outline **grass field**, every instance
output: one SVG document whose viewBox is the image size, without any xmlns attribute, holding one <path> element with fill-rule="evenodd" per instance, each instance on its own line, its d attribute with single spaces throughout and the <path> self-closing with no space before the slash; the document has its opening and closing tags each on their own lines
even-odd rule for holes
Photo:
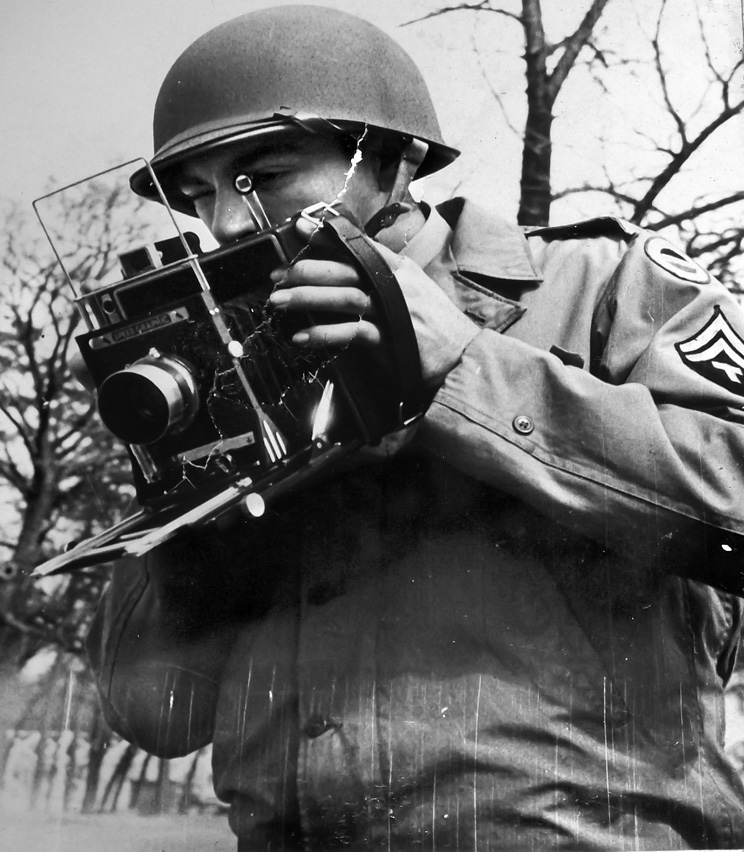
<svg viewBox="0 0 744 852">
<path fill-rule="evenodd" d="M 5 810 L 0 815 L 0 849 L 16 852 L 235 852 L 235 839 L 228 828 L 226 816 L 139 816 L 134 814 L 68 815 L 56 818 L 46 814 L 12 813 Z"/>
</svg>

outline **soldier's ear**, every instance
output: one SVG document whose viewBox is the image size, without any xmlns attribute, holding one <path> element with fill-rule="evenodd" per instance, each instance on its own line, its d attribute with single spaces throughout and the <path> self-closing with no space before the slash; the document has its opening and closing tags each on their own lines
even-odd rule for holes
<svg viewBox="0 0 744 852">
<path fill-rule="evenodd" d="M 365 161 L 373 176 L 377 189 L 388 195 L 395 184 L 402 152 L 402 147 L 397 141 L 389 138 L 384 138 L 380 135 L 373 133 L 362 139 L 360 143 L 363 161 Z"/>
<path fill-rule="evenodd" d="M 429 143 L 419 139 L 408 137 L 388 138 L 381 138 L 377 156 L 377 178 L 379 189 L 389 195 L 390 202 L 399 202 L 406 198 L 410 198 L 409 189 L 410 184 L 414 179 L 429 149 Z"/>
<path fill-rule="evenodd" d="M 400 160 L 399 158 L 387 158 L 379 157 L 376 162 L 376 175 L 378 188 L 384 193 L 389 194 L 392 190 L 397 177 Z"/>
</svg>

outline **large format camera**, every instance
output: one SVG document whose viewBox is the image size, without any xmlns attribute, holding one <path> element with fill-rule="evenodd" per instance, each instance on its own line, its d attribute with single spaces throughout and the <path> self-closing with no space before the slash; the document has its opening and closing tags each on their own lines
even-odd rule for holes
<svg viewBox="0 0 744 852">
<path fill-rule="evenodd" d="M 99 412 L 104 424 L 129 447 L 140 513 L 41 566 L 37 573 L 55 573 L 125 555 L 143 553 L 184 529 L 209 523 L 240 507 L 259 517 L 266 501 L 299 487 L 362 445 L 374 443 L 411 423 L 422 412 L 423 400 L 418 352 L 409 314 L 394 276 L 360 228 L 342 209 L 318 204 L 277 227 L 264 226 L 257 234 L 204 254 L 195 235 L 186 233 L 120 254 L 122 279 L 80 294 L 76 301 L 87 328 L 76 340 L 95 387 Z M 374 354 L 352 345 L 341 351 L 304 352 L 288 341 L 298 327 L 334 319 L 329 317 L 290 318 L 267 309 L 267 299 L 273 287 L 269 273 L 299 256 L 340 260 L 355 266 L 369 293 L 386 345 L 383 354 Z M 318 225 L 308 244 L 299 239 L 295 223 L 303 215 Z M 256 198 L 245 199 L 255 212 Z"/>
</svg>

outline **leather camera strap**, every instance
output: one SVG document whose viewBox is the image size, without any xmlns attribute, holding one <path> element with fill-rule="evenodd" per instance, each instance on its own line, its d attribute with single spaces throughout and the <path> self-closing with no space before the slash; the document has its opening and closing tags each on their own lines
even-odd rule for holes
<svg viewBox="0 0 744 852">
<path fill-rule="evenodd" d="M 400 406 L 400 426 L 405 425 L 422 414 L 425 406 L 425 394 L 418 346 L 409 311 L 398 281 L 372 242 L 364 233 L 360 225 L 354 222 L 345 210 L 337 216 L 327 216 L 324 220 L 323 230 L 329 229 L 363 271 L 369 283 L 372 297 L 379 312 L 384 336 L 392 362 L 391 380 L 397 389 Z"/>
</svg>

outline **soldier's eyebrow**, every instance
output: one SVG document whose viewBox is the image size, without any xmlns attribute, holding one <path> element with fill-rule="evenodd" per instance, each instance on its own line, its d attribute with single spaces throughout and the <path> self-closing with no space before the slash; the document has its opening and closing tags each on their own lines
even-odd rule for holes
<svg viewBox="0 0 744 852">
<path fill-rule="evenodd" d="M 301 154 L 305 152 L 312 154 L 315 137 L 308 139 L 301 138 L 277 140 L 270 142 L 265 142 L 247 150 L 241 151 L 236 145 L 236 150 L 233 156 L 225 161 L 225 168 L 230 171 L 244 171 L 250 174 L 256 165 L 261 165 L 261 161 L 275 156 L 280 157 Z M 185 193 L 197 190 L 210 183 L 199 174 L 199 160 L 195 159 L 189 163 L 185 163 L 182 170 L 174 180 L 176 190 Z"/>
</svg>

